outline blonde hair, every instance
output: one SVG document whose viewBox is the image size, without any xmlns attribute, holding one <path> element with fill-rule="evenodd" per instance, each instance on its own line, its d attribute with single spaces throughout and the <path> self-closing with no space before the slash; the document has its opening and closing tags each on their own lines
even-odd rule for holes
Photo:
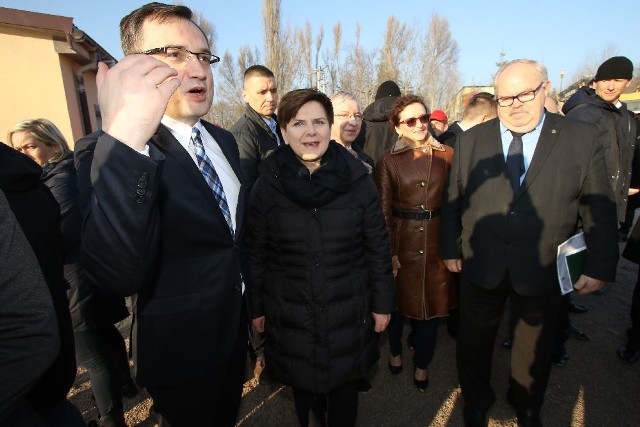
<svg viewBox="0 0 640 427">
<path fill-rule="evenodd" d="M 71 151 L 64 137 L 58 128 L 48 119 L 40 118 L 21 121 L 9 130 L 7 138 L 9 143 L 13 146 L 12 138 L 13 134 L 20 132 L 26 132 L 36 139 L 48 146 L 56 147 L 60 150 L 47 162 L 51 163 L 57 163 L 66 157 Z"/>
</svg>

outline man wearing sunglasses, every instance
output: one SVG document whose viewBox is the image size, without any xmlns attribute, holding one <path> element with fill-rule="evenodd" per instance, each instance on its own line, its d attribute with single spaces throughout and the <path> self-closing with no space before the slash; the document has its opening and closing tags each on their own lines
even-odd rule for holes
<svg viewBox="0 0 640 427">
<path fill-rule="evenodd" d="M 514 334 L 508 394 L 508 400 L 514 408 L 520 426 L 541 426 L 540 412 L 551 368 L 553 341 L 561 299 L 556 266 L 557 246 L 577 232 L 576 225 L 581 219 L 588 248 L 583 273 L 575 285 L 576 291 L 582 294 L 593 292 L 615 276 L 618 254 L 615 204 L 607 179 L 602 149 L 594 127 L 544 111 L 544 103 L 550 87 L 545 66 L 531 60 L 515 60 L 501 67 L 494 82 L 499 117 L 478 125 L 461 134 L 456 142 L 454 158 L 441 218 L 441 253 L 448 270 L 460 273 L 460 322 L 458 334 L 457 365 L 465 405 L 463 413 L 466 426 L 486 426 L 487 412 L 496 398 L 490 380 L 494 343 L 505 302 L 509 298 Z"/>
<path fill-rule="evenodd" d="M 212 54 L 205 34 L 192 20 L 192 11 L 185 6 L 150 3 L 132 12 L 121 21 L 121 40 L 126 57 L 110 69 L 101 63 L 97 75 L 98 98 L 103 119 L 103 130 L 88 136 L 77 144 L 76 157 L 81 192 L 89 193 L 82 242 L 85 268 L 104 292 L 119 296 L 135 295 L 132 343 L 137 382 L 149 391 L 160 426 L 235 425 L 241 397 L 247 348 L 247 325 L 245 283 L 249 278 L 243 243 L 244 190 L 240 184 L 239 152 L 232 134 L 201 119 L 210 110 L 213 94 L 212 65 L 220 60 Z"/>
</svg>

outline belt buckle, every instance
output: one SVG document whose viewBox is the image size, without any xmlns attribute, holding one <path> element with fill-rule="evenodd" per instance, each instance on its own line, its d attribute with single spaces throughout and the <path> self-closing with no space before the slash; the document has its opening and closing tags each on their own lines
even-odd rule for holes
<svg viewBox="0 0 640 427">
<path fill-rule="evenodd" d="M 428 213 L 428 217 L 427 220 L 429 221 L 431 220 L 433 216 L 433 211 L 431 210 L 427 210 L 429 211 L 424 211 Z"/>
</svg>

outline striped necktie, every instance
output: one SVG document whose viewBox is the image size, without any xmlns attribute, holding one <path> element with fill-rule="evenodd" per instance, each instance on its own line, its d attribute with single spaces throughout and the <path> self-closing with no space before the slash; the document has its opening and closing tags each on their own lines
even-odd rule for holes
<svg viewBox="0 0 640 427">
<path fill-rule="evenodd" d="M 221 181 L 211 161 L 206 154 L 204 149 L 203 142 L 201 137 L 200 130 L 194 127 L 192 130 L 191 140 L 195 148 L 195 153 L 198 166 L 205 180 L 212 191 L 214 196 L 220 207 L 232 236 L 234 235 L 234 229 L 229 208 Z"/>
</svg>

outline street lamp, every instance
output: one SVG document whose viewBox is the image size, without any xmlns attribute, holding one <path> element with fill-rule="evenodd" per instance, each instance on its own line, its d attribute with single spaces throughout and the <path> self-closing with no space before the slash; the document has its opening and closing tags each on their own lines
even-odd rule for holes
<svg viewBox="0 0 640 427">
<path fill-rule="evenodd" d="M 562 93 L 563 80 L 565 73 L 565 72 L 566 71 L 562 70 L 560 72 L 560 82 L 558 94 L 560 96 L 561 91 Z"/>
</svg>

